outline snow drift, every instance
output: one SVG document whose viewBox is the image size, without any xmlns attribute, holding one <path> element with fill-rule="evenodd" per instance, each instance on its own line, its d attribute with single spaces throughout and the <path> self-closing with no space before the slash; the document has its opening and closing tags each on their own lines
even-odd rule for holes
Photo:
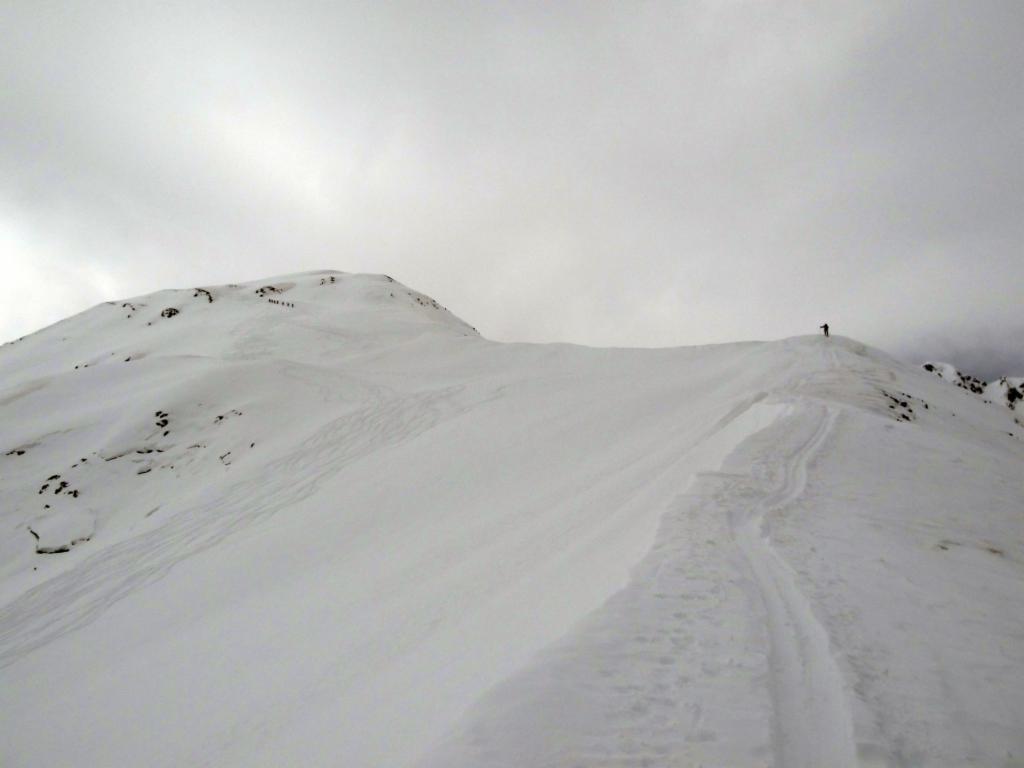
<svg viewBox="0 0 1024 768">
<path fill-rule="evenodd" d="M 100 306 L 0 348 L 0 763 L 13 766 L 211 765 L 466 766 L 686 765 L 1020 765 L 1024 703 L 1024 431 L 1012 412 L 848 339 L 816 337 L 682 349 L 635 350 L 493 343 L 431 299 L 385 277 L 318 272 L 243 284 L 168 291 Z"/>
</svg>

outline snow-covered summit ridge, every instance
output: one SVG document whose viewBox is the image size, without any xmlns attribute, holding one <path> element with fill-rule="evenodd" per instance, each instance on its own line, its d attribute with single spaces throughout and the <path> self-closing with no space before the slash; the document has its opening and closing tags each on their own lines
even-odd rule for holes
<svg viewBox="0 0 1024 768">
<path fill-rule="evenodd" d="M 22 376 L 43 375 L 108 363 L 137 361 L 153 355 L 183 355 L 237 359 L 252 359 L 267 355 L 319 361 L 328 350 L 343 354 L 386 343 L 399 342 L 426 333 L 477 335 L 477 331 L 428 296 L 411 289 L 385 275 L 350 274 L 336 271 L 318 271 L 286 275 L 242 283 L 168 290 L 104 303 L 0 347 L 0 364 L 17 368 Z"/>
<path fill-rule="evenodd" d="M 211 288 L 164 292 L 95 308 L 0 350 L 0 712 L 3 764 L 37 765 L 42 744 L 52 766 L 319 765 L 469 768 L 654 764 L 754 766 L 999 765 L 1024 752 L 1017 713 L 1024 710 L 1024 535 L 1022 531 L 1024 427 L 1014 415 L 856 341 L 833 336 L 654 350 L 498 343 L 485 340 L 422 296 L 382 278 L 314 273 Z"/>
<path fill-rule="evenodd" d="M 937 362 L 927 362 L 922 365 L 923 369 L 936 375 L 940 378 L 951 383 L 960 388 L 980 396 L 987 401 L 1004 405 L 1014 410 L 1021 408 L 1021 404 L 1024 400 L 1024 377 L 1009 377 L 1005 376 L 987 383 L 969 374 L 962 372 L 949 363 Z"/>
<path fill-rule="evenodd" d="M 432 299 L 385 276 L 324 271 L 280 276 L 245 283 L 167 290 L 98 305 L 0 348 L 0 460 L 4 503 L 0 520 L 13 523 L 19 534 L 0 539 L 0 592 L 14 583 L 6 575 L 33 576 L 31 554 L 65 553 L 86 542 L 109 544 L 127 531 L 122 524 L 134 517 L 136 526 L 175 495 L 224 481 L 232 465 L 268 461 L 265 445 L 314 430 L 328 412 L 306 411 L 309 381 L 332 398 L 366 402 L 367 392 L 342 373 L 359 357 L 417 345 L 458 344 L 480 339 L 476 331 Z"/>
</svg>

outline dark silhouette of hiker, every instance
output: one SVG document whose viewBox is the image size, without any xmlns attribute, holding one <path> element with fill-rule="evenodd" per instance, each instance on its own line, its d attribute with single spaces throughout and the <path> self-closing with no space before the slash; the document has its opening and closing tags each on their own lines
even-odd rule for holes
<svg viewBox="0 0 1024 768">
<path fill-rule="evenodd" d="M 828 323 L 826 323 L 819 327 L 823 330 L 825 337 L 829 337 L 829 327 Z"/>
</svg>

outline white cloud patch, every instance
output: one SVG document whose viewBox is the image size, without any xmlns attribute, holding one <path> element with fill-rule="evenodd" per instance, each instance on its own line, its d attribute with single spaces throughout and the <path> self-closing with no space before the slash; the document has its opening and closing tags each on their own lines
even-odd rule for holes
<svg viewBox="0 0 1024 768">
<path fill-rule="evenodd" d="M 905 351 L 936 332 L 963 346 L 982 328 L 998 349 L 1019 350 L 1024 273 L 1018 264 L 1024 235 L 1024 94 L 1019 86 L 1024 5 L 986 1 L 977 3 L 767 4 L 760 3 L 356 4 L 199 3 L 53 6 L 14 1 L 0 9 L 0 173 L 8 283 L 0 316 L 0 337 L 11 338 L 82 307 L 111 290 L 132 293 L 317 268 L 386 272 L 432 295 L 494 338 L 624 345 L 688 344 L 812 333 L 820 323 L 890 349 Z M 105 283 L 81 277 L 83 265 L 110 279 Z M 51 288 L 38 297 L 43 273 Z"/>
</svg>

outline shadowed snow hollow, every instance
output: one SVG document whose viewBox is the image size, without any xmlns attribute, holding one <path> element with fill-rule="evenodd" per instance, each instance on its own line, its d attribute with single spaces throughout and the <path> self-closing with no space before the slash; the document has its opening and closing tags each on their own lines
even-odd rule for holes
<svg viewBox="0 0 1024 768">
<path fill-rule="evenodd" d="M 319 272 L 235 285 L 172 291 L 101 305 L 0 349 L 0 761 L 4 765 L 666 766 L 1016 765 L 1024 753 L 1018 718 L 1024 705 L 1024 493 L 1020 481 L 1024 431 L 1010 411 L 847 339 L 817 337 L 661 351 L 490 343 L 431 299 L 385 277 Z"/>
</svg>

